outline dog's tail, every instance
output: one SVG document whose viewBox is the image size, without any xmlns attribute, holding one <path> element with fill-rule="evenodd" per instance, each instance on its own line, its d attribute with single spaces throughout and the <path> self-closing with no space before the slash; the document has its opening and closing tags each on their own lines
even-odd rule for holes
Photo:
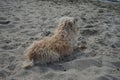
<svg viewBox="0 0 120 80">
<path fill-rule="evenodd" d="M 35 50 L 35 43 L 31 43 L 33 44 L 31 45 L 24 51 L 23 62 L 22 66 L 23 68 L 27 68 L 34 65 L 34 63 L 33 62 L 36 54 L 34 48 Z"/>
<path fill-rule="evenodd" d="M 33 60 L 33 57 L 35 57 L 35 53 L 36 51 L 35 50 L 37 46 L 35 41 L 34 43 L 33 41 L 32 45 L 29 46 L 24 52 L 24 57 L 28 59 L 29 60 Z"/>
</svg>

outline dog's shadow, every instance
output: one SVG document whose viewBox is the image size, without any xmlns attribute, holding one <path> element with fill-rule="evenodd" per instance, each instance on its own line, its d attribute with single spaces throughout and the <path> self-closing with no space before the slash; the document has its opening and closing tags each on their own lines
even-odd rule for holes
<svg viewBox="0 0 120 80">
<path fill-rule="evenodd" d="M 65 66 L 64 68 L 64 63 L 66 63 L 74 60 L 79 58 L 84 54 L 81 50 L 77 49 L 74 49 L 73 53 L 71 55 L 62 57 L 60 60 L 52 63 L 44 64 L 36 63 L 35 66 L 36 66 L 43 70 L 50 68 L 54 70 L 65 71 L 66 71 Z M 33 67 L 34 69 L 34 66 Z"/>
</svg>

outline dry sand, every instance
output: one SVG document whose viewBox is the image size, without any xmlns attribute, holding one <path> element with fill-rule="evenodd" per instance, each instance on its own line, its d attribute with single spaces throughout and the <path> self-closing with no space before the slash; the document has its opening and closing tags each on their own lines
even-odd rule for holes
<svg viewBox="0 0 120 80">
<path fill-rule="evenodd" d="M 112 3 L 107 3 L 93 2 L 90 0 L 80 0 L 79 3 L 74 1 L 71 3 L 72 0 L 61 2 L 60 0 L 56 1 L 55 0 L 51 1 L 43 0 L 0 0 L 0 80 L 120 80 L 120 4 L 118 3 L 110 4 Z M 22 56 L 24 53 L 24 51 L 28 45 L 32 43 L 32 41 L 40 39 L 43 37 L 52 35 L 53 32 L 57 25 L 58 19 L 63 16 L 68 16 L 77 17 L 79 20 L 80 33 L 79 34 L 77 43 L 84 44 L 88 48 L 84 50 L 75 50 L 71 56 L 65 57 L 62 61 L 51 64 L 43 65 L 37 65 L 29 69 L 22 69 L 21 66 Z"/>
</svg>

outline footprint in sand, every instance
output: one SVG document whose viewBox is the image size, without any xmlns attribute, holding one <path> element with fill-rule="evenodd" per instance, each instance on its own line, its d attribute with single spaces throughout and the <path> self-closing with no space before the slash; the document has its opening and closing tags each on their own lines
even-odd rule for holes
<svg viewBox="0 0 120 80">
<path fill-rule="evenodd" d="M 86 25 L 85 28 L 92 28 L 96 26 L 93 25 Z"/>
<path fill-rule="evenodd" d="M 8 21 L 7 18 L 3 17 L 0 17 L 0 24 L 9 24 L 10 23 L 9 19 Z"/>
<path fill-rule="evenodd" d="M 5 50 L 9 50 L 19 48 L 17 47 L 21 44 L 15 43 L 17 44 L 10 44 L 1 46 L 1 49 Z"/>
<path fill-rule="evenodd" d="M 5 70 L 1 70 L 0 73 L 0 78 L 1 80 L 5 80 L 6 77 L 10 75 L 10 72 L 9 72 Z"/>
<path fill-rule="evenodd" d="M 92 80 L 118 80 L 118 79 L 110 75 L 104 75 L 106 76 L 101 76 L 94 79 Z"/>
<path fill-rule="evenodd" d="M 12 71 L 16 68 L 16 64 L 12 64 L 7 67 L 10 71 Z"/>
<path fill-rule="evenodd" d="M 7 43 L 8 44 L 12 42 L 13 41 L 6 39 L 2 39 L 4 40 L 0 41 L 2 43 Z"/>
<path fill-rule="evenodd" d="M 0 17 L 0 29 L 5 29 L 14 28 L 16 26 L 10 22 L 12 21 L 6 20 L 8 19 L 4 17 Z"/>
<path fill-rule="evenodd" d="M 114 43 L 110 46 L 113 48 L 120 48 L 120 41 Z"/>
<path fill-rule="evenodd" d="M 15 28 L 15 25 L 13 24 L 7 24 L 5 25 L 1 24 L 0 27 L 0 29 L 8 29 Z"/>
<path fill-rule="evenodd" d="M 9 24 L 11 22 L 9 21 L 5 20 L 7 21 L 1 20 L 0 19 L 0 24 Z"/>
<path fill-rule="evenodd" d="M 6 67 L 6 65 L 10 64 L 9 65 L 14 61 L 15 61 L 15 56 L 12 56 L 5 53 L 1 53 L 0 58 L 0 66 L 1 68 Z"/>
<path fill-rule="evenodd" d="M 117 62 L 112 62 L 113 65 L 119 69 L 120 67 L 120 61 L 115 61 Z"/>
<path fill-rule="evenodd" d="M 85 29 L 81 31 L 80 34 L 82 34 L 84 36 L 91 36 L 96 35 L 100 32 L 98 30 L 94 29 Z"/>
<path fill-rule="evenodd" d="M 51 34 L 51 32 L 49 31 L 43 31 L 41 35 L 41 36 L 45 37 L 43 36 L 47 36 Z"/>
</svg>

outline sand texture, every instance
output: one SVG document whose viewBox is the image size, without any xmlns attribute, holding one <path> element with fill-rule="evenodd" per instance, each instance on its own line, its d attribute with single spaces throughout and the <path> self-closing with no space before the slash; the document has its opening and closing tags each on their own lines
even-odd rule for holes
<svg viewBox="0 0 120 80">
<path fill-rule="evenodd" d="M 111 4 L 111 3 L 96 2 L 89 0 L 73 0 L 75 1 L 69 0 L 16 0 L 0 0 L 0 80 L 120 80 L 120 3 L 115 3 Z M 39 65 L 39 64 L 28 69 L 22 69 L 21 67 L 21 63 L 24 52 L 24 51 L 34 40 L 38 40 L 46 36 L 50 36 L 54 33 L 53 32 L 57 26 L 58 22 L 58 19 L 62 17 L 62 16 L 66 16 L 77 17 L 78 19 L 78 23 L 80 30 L 79 29 L 80 32 L 78 36 L 78 41 L 75 43 L 79 43 L 81 45 L 85 45 L 87 49 L 81 50 L 74 50 L 73 54 L 64 58 L 61 61 L 50 64 L 44 65 Z M 78 1 L 80 2 L 75 2 Z"/>
</svg>

